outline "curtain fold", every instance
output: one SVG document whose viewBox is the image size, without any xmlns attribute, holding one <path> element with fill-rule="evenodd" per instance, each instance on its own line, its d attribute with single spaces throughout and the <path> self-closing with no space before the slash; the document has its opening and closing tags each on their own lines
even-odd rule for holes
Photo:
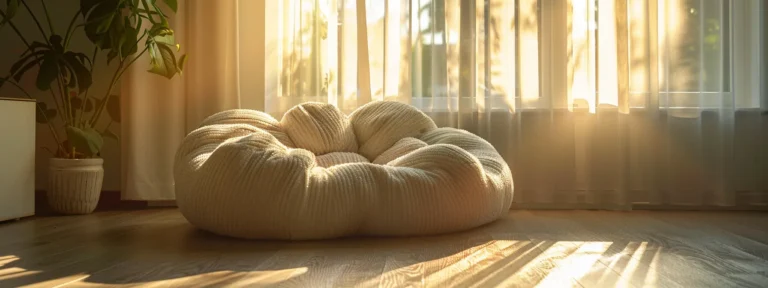
<svg viewBox="0 0 768 288">
<path fill-rule="evenodd" d="M 759 207 L 768 204 L 768 157 L 761 147 L 766 147 L 765 96 L 765 86 L 761 83 L 760 52 L 765 50 L 763 11 L 765 4 L 758 0 L 515 0 L 364 0 L 349 1 L 297 0 L 274 4 L 275 13 L 268 23 L 282 23 L 266 36 L 267 45 L 282 61 L 265 68 L 280 71 L 267 79 L 266 110 L 277 118 L 291 106 L 306 101 L 320 101 L 335 104 L 347 113 L 370 100 L 396 100 L 419 107 L 441 126 L 461 127 L 490 141 L 511 165 L 516 181 L 516 206 L 538 208 L 597 208 L 628 209 L 637 204 L 664 207 L 691 206 Z M 336 89 L 317 94 L 297 92 L 317 79 Z M 322 37 L 326 27 L 336 28 L 337 37 Z M 315 49 L 306 45 L 307 41 L 329 49 Z M 304 19 L 330 19 L 318 24 Z M 329 61 L 314 65 L 319 57 Z M 313 10 L 313 4 L 328 8 Z"/>
<path fill-rule="evenodd" d="M 202 0 L 179 1 L 178 12 L 169 22 L 175 31 L 176 40 L 182 45 L 182 52 L 191 56 L 183 74 L 170 80 L 146 72 L 144 65 L 133 65 L 122 78 L 121 99 L 123 118 L 121 129 L 123 188 L 121 197 L 125 200 L 174 200 L 173 161 L 176 150 L 187 133 L 196 128 L 204 118 L 216 112 L 240 107 L 238 68 L 237 21 L 237 0 L 210 1 Z M 148 57 L 138 60 L 149 62 Z"/>
<path fill-rule="evenodd" d="M 438 125 L 462 128 L 487 139 L 509 163 L 516 181 L 515 206 L 526 208 L 579 208 L 630 209 L 639 205 L 662 207 L 703 207 L 760 208 L 768 204 L 768 125 L 764 111 L 768 110 L 768 90 L 766 86 L 765 1 L 755 0 L 299 0 L 270 1 L 214 1 L 183 1 L 175 23 L 184 48 L 191 55 L 187 72 L 169 83 L 134 68 L 123 83 L 123 112 L 127 114 L 123 129 L 125 198 L 147 200 L 173 199 L 172 156 L 179 141 L 206 116 L 226 108 L 260 108 L 279 119 L 288 108 L 306 101 L 330 102 L 347 113 L 370 101 L 391 100 L 412 104 L 432 117 Z"/>
</svg>

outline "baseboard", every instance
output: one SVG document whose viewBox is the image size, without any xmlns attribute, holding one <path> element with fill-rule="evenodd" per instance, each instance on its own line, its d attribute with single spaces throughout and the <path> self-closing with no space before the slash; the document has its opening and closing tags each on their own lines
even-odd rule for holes
<svg viewBox="0 0 768 288">
<path fill-rule="evenodd" d="M 768 205 L 748 205 L 726 206 L 684 205 L 666 205 L 639 203 L 628 205 L 606 204 L 564 204 L 542 203 L 513 203 L 511 209 L 526 210 L 656 210 L 679 211 L 768 211 Z M 96 211 L 126 210 L 165 207 L 177 207 L 176 200 L 150 201 L 122 200 L 120 191 L 102 191 Z M 48 205 L 45 191 L 38 190 L 35 194 L 35 215 L 55 215 Z"/>
<path fill-rule="evenodd" d="M 768 211 L 768 205 L 747 205 L 725 206 L 703 205 L 685 205 L 663 204 L 632 204 L 632 210 L 648 210 L 679 211 Z"/>
<path fill-rule="evenodd" d="M 148 207 L 147 201 L 122 200 L 120 191 L 102 191 L 96 211 L 128 210 L 137 209 L 143 209 Z M 46 192 L 41 190 L 35 191 L 35 215 L 39 216 L 43 215 L 55 215 L 56 213 L 52 211 L 47 202 Z"/>
<path fill-rule="evenodd" d="M 580 203 L 576 204 L 564 203 L 513 203 L 510 209 L 521 210 L 631 210 L 631 206 L 627 205 L 611 204 L 596 204 Z"/>
<path fill-rule="evenodd" d="M 725 206 L 703 205 L 678 205 L 666 204 L 662 205 L 658 204 L 636 203 L 627 205 L 609 204 L 593 204 L 581 203 L 577 204 L 559 203 L 513 203 L 511 209 L 522 210 L 617 210 L 621 211 L 638 210 L 680 211 L 768 211 L 768 205 L 745 205 Z"/>
<path fill-rule="evenodd" d="M 147 206 L 150 207 L 177 207 L 176 201 L 174 200 L 160 200 L 158 201 L 147 201 Z"/>
</svg>

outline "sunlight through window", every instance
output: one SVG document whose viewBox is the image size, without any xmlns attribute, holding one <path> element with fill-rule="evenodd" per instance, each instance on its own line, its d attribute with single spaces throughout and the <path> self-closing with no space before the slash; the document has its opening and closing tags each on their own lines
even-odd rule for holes
<svg viewBox="0 0 768 288">
<path fill-rule="evenodd" d="M 274 15 L 277 31 L 268 35 L 267 55 L 278 55 L 276 68 L 281 72 L 266 80 L 270 87 L 280 87 L 267 99 L 274 99 L 282 107 L 290 107 L 303 101 L 321 101 L 336 105 L 347 113 L 370 100 L 396 100 L 427 109 L 444 109 L 451 111 L 463 105 L 481 106 L 482 110 L 581 109 L 594 113 L 599 109 L 617 109 L 622 113 L 629 113 L 630 109 L 653 108 L 676 110 L 716 107 L 731 97 L 755 98 L 755 95 L 732 95 L 729 90 L 730 37 L 729 1 L 719 0 L 702 3 L 690 0 L 661 1 L 627 0 L 520 0 L 512 1 L 492 0 L 475 3 L 472 9 L 463 6 L 472 1 L 388 0 L 286 0 L 274 5 L 280 10 Z M 462 69 L 459 62 L 470 56 L 476 64 Z M 462 86 L 477 87 L 472 94 L 459 95 Z M 754 100 L 743 100 L 744 103 L 759 103 Z"/>
</svg>

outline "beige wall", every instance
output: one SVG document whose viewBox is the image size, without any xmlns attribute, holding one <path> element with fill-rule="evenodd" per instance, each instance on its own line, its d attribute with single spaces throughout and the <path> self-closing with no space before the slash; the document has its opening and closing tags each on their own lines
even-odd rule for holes
<svg viewBox="0 0 768 288">
<path fill-rule="evenodd" d="M 121 185 L 120 176 L 120 142 L 113 139 L 105 139 L 105 144 L 102 155 L 105 160 L 105 176 L 103 190 L 118 191 Z M 18 57 L 25 49 L 24 45 L 10 27 L 6 26 L 0 30 L 0 73 L 4 76 Z M 54 1 L 46 1 L 57 34 L 63 34 L 68 24 L 78 7 L 80 1 L 74 0 L 58 0 Z M 103 97 L 115 67 L 114 62 L 111 68 L 106 66 L 106 54 L 98 57 L 94 75 L 94 84 L 90 92 L 91 96 Z M 21 8 L 14 22 L 29 41 L 42 41 L 41 35 L 26 10 Z M 38 148 L 36 155 L 36 188 L 42 190 L 46 188 L 48 160 L 52 156 L 48 151 Z M 70 49 L 90 56 L 93 47 L 80 28 L 73 37 Z M 50 103 L 49 106 L 54 106 L 50 94 L 37 91 L 34 86 L 34 71 L 30 71 L 22 81 L 28 92 L 38 99 Z M 38 147 L 48 147 L 53 150 L 56 144 L 45 124 L 38 124 L 36 134 Z M 5 85 L 0 91 L 0 97 L 11 97 L 20 98 L 24 95 L 10 85 Z M 40 21 L 45 21 L 42 12 L 40 1 L 27 1 L 38 16 Z M 112 123 L 111 130 L 120 136 L 120 127 L 119 123 Z M 106 122 L 98 124 L 98 129 L 102 129 L 106 126 Z M 5 10 L 5 1 L 0 1 L 0 7 Z M 113 94 L 119 93 L 119 83 L 114 90 Z M 42 22 L 43 26 L 47 30 L 46 22 Z M 137 61 L 136 65 L 147 65 Z M 63 135 L 63 130 L 58 134 Z"/>
</svg>

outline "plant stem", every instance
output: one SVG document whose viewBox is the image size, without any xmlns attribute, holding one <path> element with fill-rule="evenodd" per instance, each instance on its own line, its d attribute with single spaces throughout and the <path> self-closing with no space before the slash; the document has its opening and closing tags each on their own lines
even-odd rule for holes
<svg viewBox="0 0 768 288">
<path fill-rule="evenodd" d="M 90 88 L 86 89 L 84 97 L 80 111 L 80 116 L 77 121 L 78 121 L 78 123 L 82 122 L 82 118 L 84 117 L 86 108 L 86 105 L 89 99 L 89 94 Z M 93 75 L 93 72 L 97 55 L 98 55 L 98 50 L 99 52 L 98 46 L 94 46 L 94 50 L 93 54 L 92 59 L 90 70 L 91 75 Z"/>
<path fill-rule="evenodd" d="M 130 61 L 120 73 L 118 76 L 118 79 L 122 76 L 125 71 L 148 50 L 148 47 L 145 47 L 139 54 Z"/>
<path fill-rule="evenodd" d="M 138 46 L 140 42 L 144 39 L 144 37 L 148 35 L 149 30 L 147 29 L 145 29 L 141 36 L 137 39 L 136 44 Z M 140 29 L 141 27 L 140 28 L 138 24 L 137 29 Z M 128 67 L 131 65 L 129 63 L 129 66 L 125 66 Z M 146 48 L 146 45 L 145 46 Z"/>
<path fill-rule="evenodd" d="M 109 99 L 111 95 L 111 92 L 120 75 L 122 75 L 121 71 L 125 63 L 123 58 L 120 62 L 113 76 L 109 86 L 101 104 L 94 114 L 89 123 L 90 123 L 91 127 L 95 126 L 96 122 L 105 108 Z"/>
<path fill-rule="evenodd" d="M 47 20 L 51 35 L 54 35 L 55 33 L 55 32 L 47 7 L 45 3 L 45 0 L 40 0 Z"/>
<path fill-rule="evenodd" d="M 21 3 L 25 6 L 35 23 L 38 28 L 38 29 L 46 42 L 46 43 L 50 44 L 49 38 L 46 35 L 44 30 L 41 25 L 39 21 L 26 2 L 26 0 L 21 0 Z"/>
<path fill-rule="evenodd" d="M 58 149 L 63 149 L 61 146 L 61 142 L 56 131 L 52 123 L 40 106 L 39 106 L 36 101 L 35 105 L 37 109 L 42 115 L 46 121 L 48 127 L 57 144 Z M 13 81 L 10 81 L 10 79 L 6 78 L 5 82 L 10 83 L 23 93 L 26 97 L 30 99 L 35 100 L 26 90 L 17 83 Z"/>
<path fill-rule="evenodd" d="M 103 98 L 103 102 L 101 104 L 97 109 L 90 121 L 91 126 L 95 126 L 96 122 L 105 108 L 108 101 L 112 93 L 111 92 L 115 83 L 121 78 L 125 71 L 147 51 L 148 47 L 145 46 L 145 48 L 125 65 L 125 59 L 121 60 L 119 65 L 113 76 L 112 80 L 106 94 Z M 137 44 L 147 35 L 147 31 L 145 30 L 141 37 L 137 39 Z"/>
<path fill-rule="evenodd" d="M 79 123 L 75 123 L 76 119 L 75 118 L 75 110 L 72 105 L 72 101 L 71 100 L 69 87 L 65 84 L 62 84 L 64 91 L 64 95 L 66 95 L 65 100 L 66 98 L 67 105 L 69 109 L 70 116 L 70 120 L 72 125 L 77 127 Z"/>
<path fill-rule="evenodd" d="M 14 30 L 17 35 L 27 47 L 28 49 L 30 46 L 30 45 L 23 35 L 13 23 L 12 20 L 8 20 L 7 24 Z M 1 9 L 0 12 L 0 17 L 1 15 L 4 19 L 6 16 L 6 15 Z"/>
<path fill-rule="evenodd" d="M 65 90 L 66 85 L 62 85 L 62 82 L 60 76 L 57 76 L 56 81 L 57 79 L 57 83 L 59 90 L 59 92 L 62 97 L 62 103 L 64 107 L 65 117 L 61 118 L 65 120 L 65 124 L 70 124 L 74 121 L 71 117 L 71 113 L 70 102 L 69 96 Z"/>
<path fill-rule="evenodd" d="M 78 17 L 81 13 L 81 10 L 78 10 L 75 14 L 70 22 L 68 27 L 66 31 L 64 43 L 64 47 L 66 50 L 69 44 L 69 43 L 74 31 L 73 28 L 75 27 L 74 24 Z"/>
<path fill-rule="evenodd" d="M 63 107 L 62 105 L 63 103 L 60 104 L 53 90 L 54 89 L 49 89 L 49 91 L 56 105 L 57 111 L 58 114 L 63 116 L 65 114 L 61 113 L 63 112 Z"/>
<path fill-rule="evenodd" d="M 145 53 L 149 49 L 145 45 L 145 48 L 136 56 L 124 66 L 125 60 L 121 60 L 117 70 L 116 70 L 112 80 L 103 101 L 92 117 L 90 122 L 91 126 L 95 126 L 96 122 L 99 118 L 107 103 L 111 94 L 113 87 L 117 80 L 119 80 L 127 69 Z M 137 40 L 137 44 L 147 35 L 147 31 L 145 30 L 141 37 Z M 143 0 L 141 1 L 147 1 Z"/>
<path fill-rule="evenodd" d="M 115 120 L 110 119 L 110 121 L 104 129 L 104 131 L 107 131 L 111 126 L 114 121 Z"/>
<path fill-rule="evenodd" d="M 142 4 L 143 4 L 145 9 L 149 11 L 151 6 L 150 6 L 146 0 L 141 0 Z M 152 14 L 148 13 L 149 18 L 148 19 L 152 24 L 156 24 L 156 23 Z"/>
</svg>

